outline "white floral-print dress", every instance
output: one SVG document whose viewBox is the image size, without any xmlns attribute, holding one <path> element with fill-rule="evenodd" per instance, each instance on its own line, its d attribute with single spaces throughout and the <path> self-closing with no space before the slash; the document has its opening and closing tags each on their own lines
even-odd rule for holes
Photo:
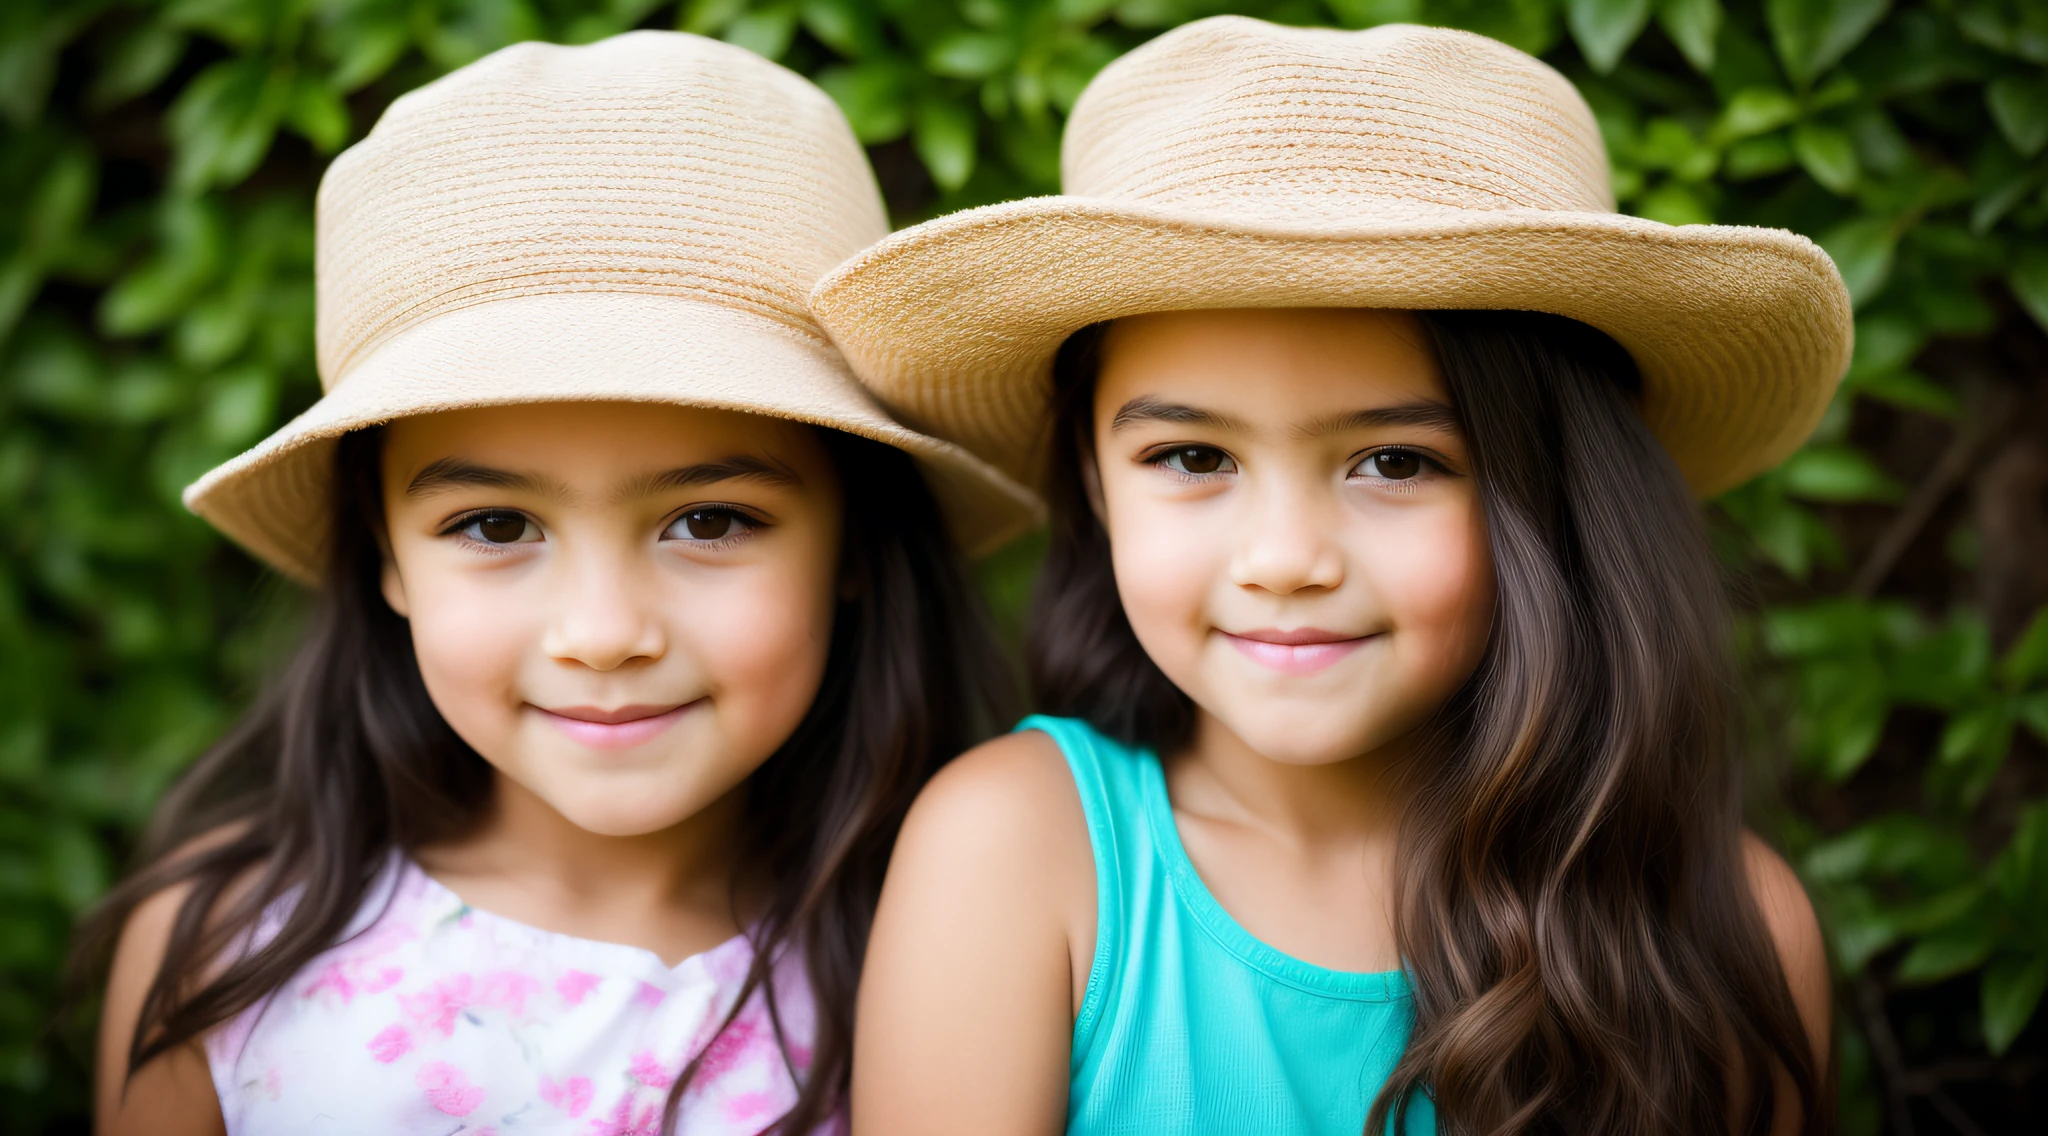
<svg viewBox="0 0 2048 1136">
<path fill-rule="evenodd" d="M 778 966 L 775 984 L 781 1042 L 759 993 L 724 1032 L 712 1037 L 733 1006 L 754 955 L 742 936 L 669 967 L 647 950 L 542 931 L 469 907 L 410 860 L 396 857 L 365 903 L 357 932 L 310 964 L 269 998 L 207 1036 L 206 1051 L 229 1136 L 335 1133 L 501 1136 L 541 1133 L 586 1136 L 656 1136 L 669 1090 L 685 1064 L 701 1051 L 704 1058 L 680 1102 L 676 1131 L 691 1136 L 753 1135 L 777 1120 L 796 1100 L 796 1080 L 808 1066 L 816 1012 L 800 967 L 790 958 Z"/>
</svg>

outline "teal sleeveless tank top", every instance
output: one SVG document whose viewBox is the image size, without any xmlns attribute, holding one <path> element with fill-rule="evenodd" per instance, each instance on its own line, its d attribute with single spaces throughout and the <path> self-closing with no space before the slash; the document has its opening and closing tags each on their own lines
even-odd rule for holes
<svg viewBox="0 0 2048 1136">
<path fill-rule="evenodd" d="M 1406 1045 L 1413 1014 L 1410 986 L 1401 971 L 1355 974 L 1306 964 L 1254 938 L 1224 910 L 1198 876 L 1181 843 L 1157 755 L 1124 747 L 1080 720 L 1033 716 L 1018 726 L 1050 734 L 1066 757 L 1082 801 L 1093 851 L 1098 893 L 1097 946 L 1073 1032 L 1067 1131 L 1070 1136 L 1159 1136 L 1254 1133 L 1264 1136 L 1362 1136 L 1368 1112 Z M 1435 1129 L 1431 1103 L 1419 1093 L 1406 1110 L 1405 1136 L 1429 1136 Z"/>
</svg>

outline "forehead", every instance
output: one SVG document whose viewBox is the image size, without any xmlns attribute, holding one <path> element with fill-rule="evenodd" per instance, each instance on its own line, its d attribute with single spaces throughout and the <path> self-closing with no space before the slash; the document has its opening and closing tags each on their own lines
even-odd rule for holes
<svg viewBox="0 0 2048 1136">
<path fill-rule="evenodd" d="M 1448 402 L 1433 348 L 1422 325 L 1410 312 L 1359 309 L 1254 309 L 1155 313 L 1115 320 L 1104 336 L 1096 398 L 1097 413 L 1143 395 L 1166 396 L 1255 421 L 1290 420 L 1329 412 L 1420 401 Z"/>
<path fill-rule="evenodd" d="M 405 475 L 449 456 L 492 467 L 547 472 L 563 479 L 633 473 L 743 454 L 765 455 L 796 467 L 810 467 L 825 460 L 813 427 L 783 419 L 724 410 L 653 403 L 571 402 L 468 408 L 395 420 L 386 430 L 385 469 Z"/>
</svg>

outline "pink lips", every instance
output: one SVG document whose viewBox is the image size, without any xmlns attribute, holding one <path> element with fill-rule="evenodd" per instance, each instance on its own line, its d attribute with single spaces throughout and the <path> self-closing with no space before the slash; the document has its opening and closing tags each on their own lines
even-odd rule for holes
<svg viewBox="0 0 2048 1136">
<path fill-rule="evenodd" d="M 678 720 L 697 703 L 694 701 L 669 707 L 630 705 L 608 710 L 591 707 L 568 707 L 552 710 L 538 707 L 534 709 L 572 739 L 592 748 L 605 749 L 627 749 L 648 741 Z"/>
<path fill-rule="evenodd" d="M 1303 628 L 1294 630 L 1260 629 L 1239 633 L 1219 632 L 1238 650 L 1257 663 L 1288 674 L 1307 674 L 1319 671 L 1343 659 L 1364 644 L 1372 636 L 1348 636 L 1315 628 Z"/>
</svg>

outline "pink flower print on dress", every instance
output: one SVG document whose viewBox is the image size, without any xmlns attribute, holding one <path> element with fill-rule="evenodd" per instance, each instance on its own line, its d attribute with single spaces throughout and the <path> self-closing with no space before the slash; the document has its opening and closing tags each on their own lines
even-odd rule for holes
<svg viewBox="0 0 2048 1136">
<path fill-rule="evenodd" d="M 724 1109 L 728 1119 L 736 1123 L 766 1122 L 781 1111 L 774 1095 L 763 1091 L 737 1093 L 725 1102 Z"/>
<path fill-rule="evenodd" d="M 649 1049 L 642 1049 L 631 1056 L 630 1063 L 630 1075 L 640 1083 L 652 1088 L 666 1089 L 673 1083 L 674 1077 L 668 1073 L 663 1063 Z"/>
<path fill-rule="evenodd" d="M 594 1118 L 589 1129 L 591 1136 L 659 1136 L 661 1113 L 661 1105 L 656 1103 L 646 1104 L 636 1116 L 632 1111 L 633 1096 L 629 1093 L 619 1099 L 609 1116 Z"/>
<path fill-rule="evenodd" d="M 403 1025 L 394 1024 L 381 1031 L 370 1040 L 368 1047 L 374 1059 L 381 1063 L 390 1064 L 413 1049 L 413 1038 Z"/>
<path fill-rule="evenodd" d="M 535 977 L 515 971 L 501 970 L 483 976 L 474 1003 L 483 1006 L 503 1009 L 516 1017 L 524 1017 L 526 1000 L 539 993 L 543 986 Z"/>
<path fill-rule="evenodd" d="M 401 1009 L 416 1026 L 436 1032 L 445 1037 L 450 1035 L 457 1015 L 472 1002 L 473 980 L 469 974 L 458 973 L 439 980 L 426 991 L 416 994 L 397 994 Z"/>
<path fill-rule="evenodd" d="M 355 993 L 355 987 L 342 960 L 337 960 L 326 965 L 311 982 L 307 983 L 302 992 L 302 998 L 312 999 L 331 991 L 344 1004 L 351 1002 Z"/>
<path fill-rule="evenodd" d="M 462 1071 L 449 1063 L 437 1061 L 424 1064 L 415 1075 L 415 1083 L 425 1094 L 429 1102 L 442 1113 L 452 1116 L 463 1117 L 474 1111 L 483 1101 L 486 1092 L 481 1086 L 473 1085 Z"/>
<path fill-rule="evenodd" d="M 667 996 L 664 990 L 642 980 L 636 994 L 636 1001 L 649 1008 L 658 1008 Z"/>
<path fill-rule="evenodd" d="M 580 1004 L 602 981 L 598 976 L 578 969 L 568 969 L 555 982 L 555 990 L 566 1003 L 572 1007 Z"/>
<path fill-rule="evenodd" d="M 539 1084 L 539 1092 L 542 1100 L 572 1118 L 579 1117 L 590 1105 L 593 1095 L 593 1085 L 589 1077 L 575 1076 L 558 1083 L 551 1078 L 541 1077 Z"/>
<path fill-rule="evenodd" d="M 722 1032 L 715 1036 L 702 1055 L 699 1077 L 706 1080 L 723 1077 L 738 1068 L 746 1058 L 748 1050 L 768 1039 L 758 1013 L 748 1013 L 736 1019 Z"/>
</svg>

